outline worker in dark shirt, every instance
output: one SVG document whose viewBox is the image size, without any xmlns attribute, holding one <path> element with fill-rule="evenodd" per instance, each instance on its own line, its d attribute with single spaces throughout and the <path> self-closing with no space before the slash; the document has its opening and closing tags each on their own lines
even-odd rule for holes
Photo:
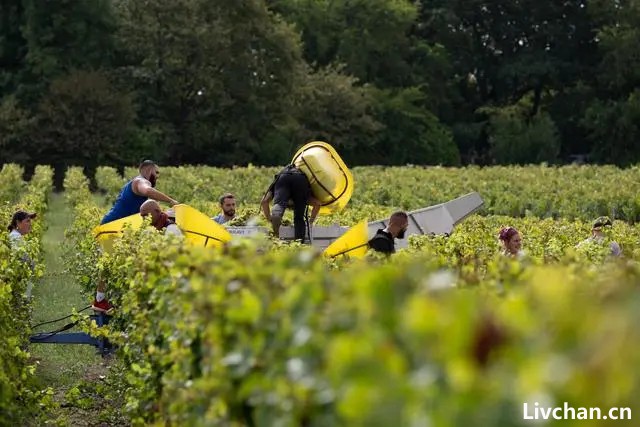
<svg viewBox="0 0 640 427">
<path fill-rule="evenodd" d="M 405 233 L 408 227 L 408 215 L 402 211 L 397 211 L 391 215 L 388 226 L 384 229 L 379 229 L 376 234 L 368 243 L 370 248 L 382 253 L 391 254 L 395 253 L 395 238 L 402 239 L 405 237 Z"/>
<path fill-rule="evenodd" d="M 289 206 L 289 202 L 293 202 L 294 220 L 294 235 L 296 240 L 303 241 L 305 236 L 305 213 L 307 205 L 314 206 L 308 224 L 314 223 L 320 208 L 320 203 L 312 196 L 311 187 L 308 179 L 304 173 L 293 165 L 289 165 L 278 173 L 262 199 L 261 204 L 262 210 L 265 216 L 272 224 L 274 234 L 278 235 L 283 216 L 285 211 Z M 274 202 L 274 207 L 270 211 L 269 204 L 272 199 Z"/>
</svg>

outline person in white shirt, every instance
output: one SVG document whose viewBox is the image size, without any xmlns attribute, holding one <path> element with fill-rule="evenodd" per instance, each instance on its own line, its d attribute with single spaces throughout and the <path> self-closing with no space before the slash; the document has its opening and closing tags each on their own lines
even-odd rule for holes
<svg viewBox="0 0 640 427">
<path fill-rule="evenodd" d="M 37 217 L 37 213 L 29 213 L 25 211 L 20 210 L 15 212 L 12 218 L 10 225 L 8 226 L 10 242 L 14 247 L 22 245 L 23 240 L 23 236 L 27 234 L 31 231 L 31 220 Z"/>
<path fill-rule="evenodd" d="M 8 227 L 10 244 L 11 242 L 12 249 L 16 250 L 24 246 L 25 241 L 23 237 L 31 231 L 31 223 L 32 219 L 36 218 L 37 214 L 19 210 L 13 214 L 11 222 Z M 27 254 L 23 252 L 22 256 L 22 260 L 30 265 L 33 270 L 34 264 Z M 32 288 L 33 284 L 30 279 L 27 284 L 26 295 L 27 298 L 31 298 Z"/>
<path fill-rule="evenodd" d="M 604 230 L 609 230 L 612 226 L 612 221 L 607 216 L 601 216 L 595 220 L 592 226 L 592 232 L 591 236 L 579 243 L 576 247 L 577 249 L 593 244 L 601 245 L 608 244 L 611 256 L 619 257 L 622 256 L 622 250 L 619 244 L 615 241 L 609 239 Z"/>
</svg>

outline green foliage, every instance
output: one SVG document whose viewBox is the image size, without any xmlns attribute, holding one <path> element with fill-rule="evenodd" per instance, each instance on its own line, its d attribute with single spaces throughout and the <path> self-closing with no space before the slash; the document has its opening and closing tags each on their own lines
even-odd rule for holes
<svg viewBox="0 0 640 427">
<path fill-rule="evenodd" d="M 446 126 L 439 122 L 438 118 L 425 107 L 425 95 L 416 87 L 394 91 L 380 91 L 377 95 L 377 119 L 386 126 L 376 137 L 374 147 L 375 153 L 369 158 L 364 155 L 364 163 L 385 164 L 407 164 L 430 165 L 438 164 L 448 166 L 459 164 L 459 155 L 458 150 L 453 141 L 451 133 Z"/>
<path fill-rule="evenodd" d="M 633 91 L 640 80 L 638 69 L 639 59 L 634 48 L 640 40 L 640 33 L 637 26 L 640 21 L 640 5 L 634 0 L 623 2 L 619 4 L 613 4 L 606 2 L 595 2 L 593 15 L 597 17 L 603 16 L 607 17 L 598 32 L 599 45 L 602 56 L 599 66 L 599 82 L 607 89 L 617 95 L 623 95 Z"/>
<path fill-rule="evenodd" d="M 409 425 L 422 419 L 445 426 L 463 425 L 479 420 L 486 426 L 521 426 L 521 402 L 532 402 L 542 393 L 553 402 L 569 401 L 575 406 L 631 406 L 638 389 L 634 381 L 625 381 L 638 359 L 626 345 L 637 337 L 633 326 L 638 319 L 632 301 L 639 297 L 633 284 L 639 272 L 635 263 L 606 264 L 595 270 L 587 259 L 564 259 L 560 264 L 534 267 L 497 257 L 495 250 L 481 275 L 468 274 L 469 259 L 459 266 L 436 260 L 428 249 L 398 256 L 388 265 L 373 260 L 332 270 L 314 253 L 244 241 L 230 245 L 224 253 L 183 247 L 148 229 L 126 236 L 102 262 L 109 277 L 110 293 L 119 308 L 109 337 L 119 343 L 126 370 L 126 409 L 133 424 L 240 425 L 306 424 L 313 425 Z M 531 231 L 538 226 L 540 237 L 562 229 L 568 238 L 567 224 L 527 220 Z M 484 229 L 468 228 L 477 232 L 450 246 L 485 245 Z M 615 397 L 605 390 L 617 390 Z"/>
<path fill-rule="evenodd" d="M 296 121 L 289 126 L 289 145 L 281 147 L 279 164 L 288 162 L 293 152 L 304 142 L 315 140 L 330 141 L 335 148 L 345 153 L 347 160 L 350 156 L 356 159 L 360 157 L 354 153 L 371 146 L 377 132 L 381 130 L 381 124 L 376 121 L 373 110 L 374 98 L 370 88 L 356 86 L 356 79 L 342 73 L 343 69 L 327 67 L 308 72 L 302 83 L 296 90 L 295 111 Z M 273 150 L 274 147 L 266 145 L 265 150 Z"/>
<path fill-rule="evenodd" d="M 0 170 L 0 182 L 2 182 L 2 186 L 0 188 L 0 200 L 6 203 L 13 203 L 19 199 L 25 186 L 25 184 L 22 178 L 23 177 L 24 169 L 20 166 L 16 164 L 9 164 L 4 164 Z"/>
<path fill-rule="evenodd" d="M 107 203 L 110 204 L 114 202 L 121 189 L 127 181 L 127 180 L 120 176 L 114 168 L 106 166 L 99 166 L 96 170 L 95 179 L 98 186 L 98 189 L 107 193 Z M 78 182 L 78 185 L 84 185 L 84 182 Z M 69 185 L 71 185 L 71 176 L 68 174 L 70 180 Z M 79 173 L 79 171 L 74 173 Z"/>
<path fill-rule="evenodd" d="M 352 169 L 356 185 L 356 189 L 346 209 L 334 215 L 319 218 L 321 224 L 351 225 L 363 219 L 382 219 L 396 208 L 411 210 L 442 203 L 473 191 L 478 191 L 485 202 L 480 214 L 496 214 L 517 217 L 530 216 L 590 220 L 602 215 L 634 223 L 640 221 L 640 200 L 637 196 L 636 185 L 640 175 L 640 169 L 636 167 L 623 169 L 612 166 L 578 166 L 552 167 L 544 166 L 504 166 L 487 168 L 473 167 L 459 168 L 437 167 L 356 167 Z M 228 169 L 207 167 L 182 166 L 177 168 L 162 167 L 158 186 L 159 190 L 212 216 L 219 210 L 217 199 L 224 193 L 231 192 L 236 196 L 240 210 L 260 217 L 259 202 L 279 168 L 253 167 Z M 114 198 L 121 187 L 99 182 L 99 186 L 108 191 L 108 197 Z M 127 167 L 124 178 L 129 179 L 137 175 L 137 169 Z M 112 170 L 112 176 L 109 180 L 115 183 L 121 178 Z"/>
<path fill-rule="evenodd" d="M 414 2 L 404 1 L 377 0 L 373 1 L 346 1 L 328 2 L 306 1 L 274 1 L 274 9 L 296 24 L 301 31 L 307 57 L 312 64 L 324 65 L 341 64 L 344 71 L 355 76 L 373 96 L 373 118 L 383 126 L 372 136 L 372 126 L 358 127 L 362 122 L 361 118 L 350 118 L 354 102 L 340 102 L 341 108 L 337 112 L 335 107 L 328 110 L 330 120 L 323 120 L 322 114 L 307 114 L 306 102 L 301 105 L 303 113 L 320 126 L 312 135 L 326 135 L 326 140 L 345 148 L 345 158 L 355 164 L 442 164 L 451 165 L 459 163 L 459 154 L 447 126 L 441 123 L 435 112 L 449 102 L 439 97 L 443 94 L 439 73 L 449 68 L 447 58 L 441 47 L 413 39 L 410 35 L 412 24 L 417 19 L 418 7 Z M 353 125 L 342 135 L 333 137 L 331 121 L 341 123 L 344 118 Z M 428 77 L 423 70 L 428 68 L 433 74 Z M 322 94 L 316 94 L 313 98 L 323 100 Z M 343 142 L 346 136 L 351 139 L 349 145 Z M 342 90 L 343 94 L 351 96 L 351 91 Z M 319 88 L 331 88 L 334 86 L 325 84 Z M 303 137 L 300 141 L 309 140 Z"/>
<path fill-rule="evenodd" d="M 97 262 L 99 254 L 97 243 L 90 231 L 99 223 L 103 213 L 93 204 L 92 198 L 89 188 L 89 182 L 80 167 L 72 167 L 66 170 L 64 184 L 66 201 L 74 209 L 74 220 L 70 228 L 65 231 L 65 241 L 63 245 L 63 250 L 66 268 L 87 294 L 92 294 L 95 290 L 98 278 L 98 267 Z M 102 177 L 106 169 L 99 169 Z"/>
<path fill-rule="evenodd" d="M 598 85 L 596 95 L 586 111 L 581 122 L 592 145 L 591 155 L 595 161 L 626 165 L 635 163 L 638 159 L 636 141 L 638 137 L 638 128 L 637 123 L 640 112 L 637 86 L 640 81 L 640 75 L 637 70 L 639 63 L 638 56 L 633 48 L 640 38 L 637 27 L 640 15 L 640 8 L 637 2 L 631 1 L 616 5 L 603 2 L 595 2 L 593 13 L 607 18 L 598 32 L 599 47 L 602 57 L 598 67 Z"/>
<path fill-rule="evenodd" d="M 359 262 L 330 262 L 312 250 L 265 240 L 238 239 L 220 252 L 190 247 L 148 228 L 126 233 L 110 252 L 96 258 L 95 247 L 77 245 L 73 257 L 106 280 L 110 300 L 118 307 L 108 329 L 88 325 L 87 330 L 118 343 L 123 368 L 108 381 L 123 387 L 124 410 L 133 425 L 377 425 L 429 423 L 445 426 L 469 425 L 479 421 L 486 426 L 523 426 L 521 404 L 542 399 L 578 406 L 631 406 L 639 389 L 630 374 L 638 360 L 628 345 L 635 339 L 636 312 L 640 227 L 615 220 L 609 238 L 619 242 L 625 258 L 611 259 L 606 244 L 576 246 L 590 235 L 590 220 L 519 218 L 492 215 L 467 218 L 450 236 L 412 236 L 409 247 L 389 260 L 371 255 Z M 570 209 L 563 199 L 573 192 L 572 209 L 591 209 L 587 195 L 619 197 L 615 192 L 637 178 L 636 169 L 621 170 L 611 167 L 499 167 L 491 168 L 355 168 L 361 191 L 350 208 L 335 217 L 346 223 L 359 216 L 384 217 L 391 205 L 416 202 L 422 182 L 429 182 L 432 197 L 464 183 L 482 183 L 487 190 L 488 212 L 513 208 L 535 211 Z M 255 168 L 162 168 L 160 184 L 195 201 L 214 181 L 229 189 L 257 193 L 273 169 Z M 501 255 L 497 232 L 507 224 L 519 229 L 526 257 L 516 261 Z M 76 204 L 75 236 L 89 239 L 97 218 L 92 203 Z M 68 191 L 80 194 L 88 190 L 79 168 L 68 171 Z M 401 192 L 388 191 L 392 177 L 411 183 Z M 103 168 L 101 182 L 117 179 L 116 170 Z M 549 193 L 551 186 L 568 190 L 545 200 L 537 198 Z M 528 191 L 530 202 L 516 202 Z"/>
<path fill-rule="evenodd" d="M 547 113 L 540 113 L 530 119 L 525 118 L 509 112 L 501 112 L 490 118 L 491 132 L 489 139 L 492 149 L 492 156 L 498 164 L 519 164 L 548 162 L 553 164 L 557 161 L 560 148 L 560 143 L 558 131 L 553 121 Z"/>
<path fill-rule="evenodd" d="M 584 222 L 577 220 L 560 219 L 516 218 L 498 215 L 491 215 L 486 217 L 474 216 L 458 225 L 450 237 L 434 236 L 415 236 L 410 238 L 410 248 L 431 255 L 445 266 L 456 265 L 466 272 L 465 280 L 478 283 L 482 280 L 487 268 L 495 261 L 495 255 L 501 248 L 498 238 L 499 229 L 508 226 L 513 226 L 520 232 L 523 242 L 523 249 L 529 261 L 536 263 L 575 262 L 601 264 L 610 254 L 610 247 L 605 243 L 599 244 L 594 242 L 577 246 L 591 235 L 591 221 Z M 619 243 L 626 257 L 635 259 L 640 253 L 637 236 L 640 231 L 637 225 L 632 226 L 620 221 L 616 221 L 606 241 L 615 241 Z"/>
<path fill-rule="evenodd" d="M 52 81 L 78 69 L 94 69 L 109 65 L 113 50 L 113 35 L 116 25 L 109 0 L 84 1 L 62 0 L 54 2 L 43 2 L 36 0 L 23 0 L 25 21 L 21 29 L 23 36 L 27 43 L 25 79 L 25 86 L 20 92 L 27 92 L 22 96 L 31 101 L 37 101 Z"/>
<path fill-rule="evenodd" d="M 405 0 L 316 1 L 312 0 L 294 1 L 272 1 L 275 10 L 294 23 L 301 32 L 305 48 L 305 56 L 310 63 L 317 63 L 322 66 L 339 63 L 345 64 L 347 72 L 364 81 L 384 87 L 406 84 L 406 80 L 410 78 L 411 64 L 409 60 L 412 48 L 409 31 L 417 16 L 417 6 L 412 2 Z"/>
<path fill-rule="evenodd" d="M 267 10 L 262 1 L 212 3 L 201 0 L 185 0 L 177 1 L 156 0 L 143 4 L 135 2 L 117 2 L 121 25 L 119 35 L 121 44 L 130 59 L 130 66 L 124 70 L 137 90 L 139 102 L 146 107 L 139 113 L 148 123 L 168 125 L 161 129 L 164 134 L 158 141 L 165 149 L 165 157 L 175 162 L 209 163 L 216 164 L 246 163 L 253 160 L 264 135 L 277 128 L 292 107 L 291 100 L 302 65 L 298 40 L 289 26 Z"/>
<path fill-rule="evenodd" d="M 640 119 L 640 90 L 633 90 L 626 100 L 616 101 L 595 101 L 589 108 L 582 123 L 589 133 L 589 138 L 593 141 L 592 156 L 595 161 L 628 165 L 637 163 L 640 158 L 638 151 L 638 138 L 640 138 L 640 129 L 638 124 Z"/>
<path fill-rule="evenodd" d="M 54 81 L 38 107 L 37 124 L 38 144 L 34 149 L 54 163 L 81 164 L 94 168 L 102 164 L 122 161 L 120 152 L 127 144 L 128 133 L 132 127 L 135 115 L 130 97 L 117 91 L 102 73 L 79 71 Z"/>
<path fill-rule="evenodd" d="M 25 20 L 23 4 L 19 1 L 4 1 L 0 3 L 0 16 L 2 16 L 2 22 L 0 25 L 0 95 L 11 94 L 17 89 L 19 83 L 19 78 L 24 64 L 24 60 L 27 50 L 26 42 L 21 31 Z"/>
<path fill-rule="evenodd" d="M 470 164 L 566 162 L 575 154 L 591 154 L 592 160 L 626 165 L 636 161 L 634 93 L 639 81 L 636 47 L 639 37 L 640 9 L 635 1 L 618 2 L 570 0 L 559 3 L 524 2 L 371 0 L 264 0 L 209 2 L 202 0 L 152 0 L 144 3 L 120 0 L 42 2 L 33 0 L 0 3 L 0 148 L 5 148 L 3 160 L 29 165 L 51 161 L 56 153 L 70 157 L 56 163 L 58 185 L 68 160 L 93 168 L 100 164 L 126 165 L 148 156 L 170 164 L 205 164 L 221 166 L 283 163 L 295 147 L 310 139 L 325 139 L 342 149 L 351 164 Z M 101 79 L 90 80 L 78 94 L 91 102 L 74 102 L 73 109 L 47 91 L 54 82 L 73 81 L 81 71 L 109 77 L 108 101 L 97 105 L 112 113 L 111 117 L 98 116 L 98 129 L 86 117 L 95 105 L 93 90 L 104 95 Z M 95 153 L 97 159 L 74 155 L 75 151 L 38 150 L 43 139 L 49 149 L 55 143 L 65 148 L 68 134 L 83 138 L 83 151 Z M 486 110 L 507 110 L 527 98 L 517 116 L 498 114 L 489 123 Z M 43 136 L 38 121 L 44 118 L 49 134 Z M 105 140 L 117 140 L 117 145 L 104 145 Z M 50 135 L 60 130 L 65 138 Z"/>
<path fill-rule="evenodd" d="M 39 390 L 35 387 L 34 376 L 35 367 L 30 359 L 27 350 L 31 309 L 30 302 L 23 296 L 29 283 L 33 283 L 38 276 L 42 275 L 41 248 L 40 239 L 45 228 L 41 220 L 46 208 L 47 194 L 51 191 L 53 172 L 50 167 L 37 166 L 31 182 L 21 192 L 18 203 L 13 204 L 12 199 L 3 198 L 0 207 L 0 216 L 3 224 L 8 224 L 14 211 L 20 209 L 38 212 L 39 221 L 33 221 L 32 230 L 25 238 L 25 244 L 18 248 L 11 248 L 7 232 L 3 233 L 0 242 L 0 328 L 2 332 L 0 336 L 0 412 L 2 416 L 1 425 L 21 425 L 26 418 L 40 422 L 53 405 L 51 389 Z M 13 186 L 14 182 L 2 180 L 0 187 Z M 7 191 L 0 191 L 4 195 Z"/>
<path fill-rule="evenodd" d="M 14 96 L 9 96 L 1 100 L 0 107 L 0 150 L 5 161 L 19 162 L 23 164 L 30 160 L 33 154 L 24 148 L 28 145 L 28 136 L 32 130 L 33 122 L 34 121 L 29 112 L 19 106 Z"/>
<path fill-rule="evenodd" d="M 77 408 L 81 410 L 81 414 L 85 417 L 90 417 L 97 422 L 108 425 L 127 425 L 127 420 L 122 417 L 118 412 L 118 408 L 122 406 L 122 385 L 117 382 L 118 375 L 112 375 L 116 381 L 111 381 L 105 378 L 98 381 L 91 381 L 83 380 L 79 381 L 72 387 L 67 390 L 64 395 L 64 403 L 65 407 Z M 118 363 L 114 361 L 109 368 L 112 372 L 119 368 Z"/>
</svg>

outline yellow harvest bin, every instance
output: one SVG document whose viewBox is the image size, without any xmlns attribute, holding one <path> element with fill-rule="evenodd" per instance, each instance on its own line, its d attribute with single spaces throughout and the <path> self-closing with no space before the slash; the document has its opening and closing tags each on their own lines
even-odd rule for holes
<svg viewBox="0 0 640 427">
<path fill-rule="evenodd" d="M 135 214 L 113 221 L 98 226 L 93 229 L 94 236 L 100 245 L 104 252 L 112 250 L 114 240 L 122 236 L 123 231 L 127 226 L 133 229 L 138 229 L 142 227 L 143 223 L 143 219 L 140 214 Z"/>
<path fill-rule="evenodd" d="M 223 227 L 203 213 L 192 207 L 184 204 L 174 205 L 176 223 L 183 233 L 187 241 L 195 246 L 206 247 L 221 247 L 232 238 L 231 234 Z"/>
<path fill-rule="evenodd" d="M 333 258 L 343 255 L 349 257 L 360 258 L 364 257 L 368 249 L 368 224 L 366 219 L 349 229 L 340 237 L 329 245 L 324 251 L 324 255 Z"/>
<path fill-rule="evenodd" d="M 173 207 L 175 214 L 176 223 L 182 232 L 187 242 L 195 246 L 208 247 L 220 247 L 226 242 L 231 241 L 231 236 L 227 230 L 218 224 L 203 213 L 185 204 L 181 204 Z M 93 231 L 96 239 L 104 251 L 110 251 L 113 246 L 113 241 L 117 238 L 122 236 L 123 231 L 127 226 L 133 229 L 138 229 L 144 224 L 141 214 L 135 214 L 130 216 L 95 227 Z"/>
<path fill-rule="evenodd" d="M 307 176 L 311 185 L 313 196 L 321 202 L 320 215 L 327 215 L 341 210 L 346 206 L 352 195 L 354 187 L 354 182 L 352 174 L 341 158 L 332 146 L 325 142 L 315 141 L 305 145 L 297 151 L 291 162 Z"/>
</svg>

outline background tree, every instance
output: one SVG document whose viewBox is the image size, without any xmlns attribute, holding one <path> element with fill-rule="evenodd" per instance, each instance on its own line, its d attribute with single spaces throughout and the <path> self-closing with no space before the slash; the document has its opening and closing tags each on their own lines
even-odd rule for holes
<svg viewBox="0 0 640 427">
<path fill-rule="evenodd" d="M 54 1 L 22 0 L 25 20 L 22 30 L 22 36 L 26 41 L 25 67 L 23 73 L 22 85 L 18 93 L 24 101 L 34 105 L 46 90 L 52 80 L 78 69 L 95 69 L 109 66 L 113 58 L 113 34 L 116 28 L 116 23 L 113 16 L 110 0 L 58 0 Z"/>
<path fill-rule="evenodd" d="M 9 162 L 24 164 L 30 164 L 35 155 L 30 148 L 30 144 L 29 136 L 33 126 L 33 119 L 29 112 L 19 106 L 15 96 L 9 96 L 4 98 L 0 104 L 0 163 Z"/>
<path fill-rule="evenodd" d="M 213 3 L 202 0 L 153 0 L 145 3 L 122 1 L 118 8 L 122 24 L 119 35 L 127 60 L 124 70 L 133 83 L 141 109 L 140 116 L 145 125 L 159 129 L 161 145 L 166 148 L 166 159 L 176 163 L 207 163 L 221 165 L 254 161 L 264 135 L 272 133 L 285 118 L 292 107 L 292 93 L 301 72 L 303 63 L 297 38 L 291 28 L 267 9 L 263 2 L 254 0 L 244 2 L 222 1 Z"/>
<path fill-rule="evenodd" d="M 456 164 L 459 160 L 458 150 L 453 143 L 450 130 L 441 124 L 437 114 L 448 111 L 443 82 L 449 66 L 447 57 L 441 46 L 427 43 L 414 35 L 419 11 L 417 2 L 402 0 L 346 0 L 326 1 L 304 0 L 281 0 L 269 2 L 272 7 L 294 23 L 301 32 L 306 60 L 319 67 L 331 64 L 356 77 L 361 84 L 369 85 L 375 94 L 374 119 L 382 125 L 374 137 L 359 138 L 358 149 L 346 155 L 360 164 L 372 162 L 390 164 L 414 163 L 425 164 Z"/>
<path fill-rule="evenodd" d="M 375 136 L 382 129 L 382 125 L 373 117 L 375 101 L 372 89 L 366 86 L 357 86 L 357 79 L 343 74 L 341 69 L 329 66 L 315 71 L 309 69 L 303 81 L 295 90 L 293 121 L 284 132 L 288 137 L 288 146 L 282 149 L 287 153 L 292 153 L 304 142 L 315 140 L 330 141 L 344 156 L 349 163 L 354 164 L 363 162 L 362 151 L 370 150 L 375 144 Z"/>
<path fill-rule="evenodd" d="M 48 92 L 38 105 L 31 149 L 40 158 L 48 159 L 48 163 L 54 164 L 58 174 L 62 174 L 67 165 L 82 165 L 91 171 L 100 165 L 121 164 L 128 161 L 126 154 L 130 150 L 129 139 L 135 121 L 135 113 L 130 95 L 119 93 L 101 72 L 77 71 L 53 81 Z"/>
<path fill-rule="evenodd" d="M 606 17 L 597 35 L 602 56 L 597 68 L 597 81 L 592 92 L 592 96 L 581 123 L 587 134 L 587 139 L 591 144 L 591 158 L 599 162 L 626 165 L 640 161 L 640 145 L 638 141 L 640 137 L 639 121 L 640 117 L 640 92 L 637 88 L 640 83 L 640 58 L 637 47 L 640 42 L 640 2 L 633 0 L 611 2 L 596 2 L 593 14 L 599 17 Z"/>
<path fill-rule="evenodd" d="M 575 109 L 580 99 L 566 98 L 577 103 L 563 102 L 567 93 L 572 93 L 575 85 L 593 80 L 593 68 L 597 61 L 597 43 L 595 39 L 595 24 L 584 1 L 539 2 L 524 0 L 490 2 L 480 0 L 447 2 L 440 0 L 432 0 L 423 2 L 420 34 L 429 40 L 438 40 L 445 46 L 450 56 L 453 69 L 452 78 L 458 82 L 459 92 L 451 97 L 458 116 L 444 120 L 453 128 L 457 145 L 466 153 L 491 153 L 489 141 L 494 127 L 488 126 L 487 117 L 478 113 L 482 107 L 495 107 L 513 105 L 526 96 L 531 96 L 529 118 L 533 118 L 542 110 L 558 114 L 549 115 L 551 120 L 560 124 L 559 132 L 566 141 L 584 141 L 584 132 L 576 126 L 585 108 Z M 548 105 L 542 105 L 545 98 Z M 485 161 L 493 161 L 489 156 Z"/>
<path fill-rule="evenodd" d="M 23 71 L 25 58 L 27 51 L 27 45 L 20 28 L 25 24 L 25 13 L 24 8 L 21 2 L 13 0 L 0 0 L 0 95 L 5 95 L 14 93 L 18 87 L 20 80 L 20 76 Z"/>
<path fill-rule="evenodd" d="M 350 164 L 436 164 L 564 162 L 576 154 L 589 154 L 592 160 L 626 165 L 637 160 L 640 147 L 636 147 L 637 89 L 640 82 L 637 46 L 640 41 L 640 9 L 639 0 L 564 0 L 544 3 L 528 0 L 251 0 L 244 1 L 168 0 L 62 0 L 58 1 L 0 0 L 0 123 L 5 156 L 28 162 L 49 162 L 43 151 L 33 150 L 11 153 L 8 148 L 20 141 L 37 148 L 41 134 L 32 122 L 42 116 L 43 97 L 51 97 L 52 81 L 62 81 L 81 71 L 102 75 L 116 95 L 130 96 L 135 120 L 127 129 L 125 143 L 118 148 L 121 161 L 133 165 L 142 157 L 153 157 L 168 164 L 201 163 L 223 166 L 238 164 L 283 164 L 296 147 L 311 139 L 325 139 L 337 146 Z M 106 161 L 120 162 L 109 153 L 100 153 Z"/>
</svg>

